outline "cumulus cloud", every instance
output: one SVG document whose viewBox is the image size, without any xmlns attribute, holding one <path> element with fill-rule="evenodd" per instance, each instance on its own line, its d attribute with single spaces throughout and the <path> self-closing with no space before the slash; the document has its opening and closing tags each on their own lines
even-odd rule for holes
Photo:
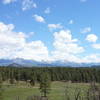
<svg viewBox="0 0 100 100">
<path fill-rule="evenodd" d="M 53 44 L 54 48 L 50 53 L 45 45 L 41 40 L 32 41 L 28 42 L 27 39 L 28 36 L 25 33 L 21 32 L 15 32 L 14 30 L 15 26 L 12 24 L 5 24 L 2 22 L 0 22 L 0 59 L 3 58 L 11 58 L 9 59 L 15 58 L 19 58 L 30 59 L 38 61 L 45 61 L 49 62 L 56 61 L 63 61 L 67 62 L 67 61 L 80 63 L 84 62 L 85 63 L 98 62 L 96 63 L 100 62 L 100 54 L 91 54 L 87 56 L 85 56 L 81 58 L 80 55 L 80 54 L 85 52 L 85 51 L 84 47 L 83 47 L 78 44 L 79 40 L 75 38 L 76 39 L 74 39 L 70 30 L 61 30 L 57 32 L 54 32 L 54 40 Z M 93 44 L 93 47 L 97 49 L 100 49 L 100 44 Z M 34 34 L 33 32 L 30 34 Z"/>
<path fill-rule="evenodd" d="M 89 42 L 95 42 L 99 39 L 98 38 L 95 34 L 89 34 L 88 36 L 87 34 L 86 40 Z"/>
<path fill-rule="evenodd" d="M 44 12 L 45 14 L 49 14 L 51 12 L 49 7 L 47 8 L 46 8 Z"/>
<path fill-rule="evenodd" d="M 9 4 L 16 1 L 17 0 L 3 0 L 4 5 L 5 4 Z"/>
<path fill-rule="evenodd" d="M 48 59 L 48 50 L 47 48 L 42 41 L 39 40 L 35 41 L 27 42 L 27 35 L 26 37 L 25 33 L 21 32 L 15 32 L 14 30 L 14 26 L 13 24 L 9 24 L 7 25 L 1 22 L 0 23 L 0 58 L 17 58 L 32 59 L 38 61 L 39 61 L 43 60 Z"/>
<path fill-rule="evenodd" d="M 86 0 L 80 0 L 80 2 L 84 2 L 83 3 L 88 1 Z"/>
<path fill-rule="evenodd" d="M 28 59 L 32 59 L 38 61 L 42 61 L 43 59 L 43 61 L 48 59 L 48 52 L 47 48 L 42 41 L 38 40 L 39 41 L 33 41 L 29 43 L 26 43 L 25 47 L 23 48 L 24 49 L 16 53 L 16 57 L 22 58 L 26 59 L 24 58 Z"/>
<path fill-rule="evenodd" d="M 98 44 L 93 44 L 92 47 L 96 49 L 100 49 L 100 43 Z"/>
<path fill-rule="evenodd" d="M 33 14 L 33 17 L 36 21 L 41 23 L 45 23 L 45 19 L 41 16 L 35 14 L 34 16 Z"/>
<path fill-rule="evenodd" d="M 100 63 L 100 54 L 91 54 L 83 58 L 81 62 L 88 63 Z"/>
<path fill-rule="evenodd" d="M 53 45 L 55 49 L 56 50 L 52 51 L 53 56 L 56 60 L 59 59 L 57 60 L 61 59 L 59 60 L 63 59 L 61 60 L 71 61 L 75 61 L 75 62 L 79 61 L 79 57 L 78 59 L 77 54 L 81 53 L 85 51 L 83 47 L 79 46 L 77 42 L 79 41 L 76 39 L 72 39 L 72 35 L 70 30 L 60 30 L 62 31 L 56 32 L 54 34 L 54 41 Z"/>
<path fill-rule="evenodd" d="M 48 28 L 51 30 L 56 29 L 60 29 L 64 27 L 60 24 L 48 24 Z"/>
<path fill-rule="evenodd" d="M 33 8 L 37 8 L 37 4 L 32 1 L 34 0 L 23 0 L 22 5 L 22 9 L 23 11 L 28 10 Z"/>
<path fill-rule="evenodd" d="M 63 41 L 64 43 L 68 43 L 77 42 L 79 40 L 75 39 L 72 39 L 72 35 L 70 30 L 60 30 L 59 32 L 55 32 L 54 35 L 54 37 L 56 41 L 61 41 L 59 42 Z"/>
<path fill-rule="evenodd" d="M 69 20 L 69 24 L 74 24 L 74 20 Z"/>
<path fill-rule="evenodd" d="M 91 32 L 91 27 L 86 27 L 83 29 L 81 29 L 81 33 L 87 33 Z"/>
</svg>

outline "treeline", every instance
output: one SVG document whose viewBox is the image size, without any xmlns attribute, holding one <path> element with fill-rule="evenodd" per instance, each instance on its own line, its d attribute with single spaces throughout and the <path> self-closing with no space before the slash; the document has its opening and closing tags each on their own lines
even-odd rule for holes
<svg viewBox="0 0 100 100">
<path fill-rule="evenodd" d="M 27 81 L 25 82 L 29 81 L 34 83 L 35 82 L 41 81 L 40 80 L 40 76 L 41 78 L 42 73 L 47 72 L 49 74 L 51 81 L 64 81 L 79 82 L 92 82 L 90 81 L 100 82 L 100 69 L 94 68 L 75 68 L 59 67 L 38 67 L 26 68 L 10 67 L 0 67 L 0 72 L 2 79 L 2 81 L 11 80 L 9 81 L 13 82 L 13 80 L 20 81 Z"/>
</svg>

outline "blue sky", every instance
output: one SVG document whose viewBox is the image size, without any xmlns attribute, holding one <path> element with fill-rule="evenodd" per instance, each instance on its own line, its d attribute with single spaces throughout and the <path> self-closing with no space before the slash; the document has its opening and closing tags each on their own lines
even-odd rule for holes
<svg viewBox="0 0 100 100">
<path fill-rule="evenodd" d="M 100 62 L 100 27 L 99 29 L 100 23 L 100 12 L 99 14 L 100 8 L 100 0 L 47 0 L 0 0 L 0 58 L 6 58 L 4 59 L 11 58 L 18 58 L 31 59 L 39 61 L 46 61 L 50 62 L 60 60 L 60 61 L 81 62 Z"/>
</svg>

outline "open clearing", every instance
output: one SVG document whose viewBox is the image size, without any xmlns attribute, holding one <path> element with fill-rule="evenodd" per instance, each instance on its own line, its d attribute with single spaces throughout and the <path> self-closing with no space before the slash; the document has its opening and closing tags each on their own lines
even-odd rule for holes
<svg viewBox="0 0 100 100">
<path fill-rule="evenodd" d="M 9 85 L 9 87 L 6 83 L 3 87 L 4 87 L 4 93 L 3 91 L 4 99 L 5 100 L 16 100 L 17 96 L 18 97 L 22 100 L 27 100 L 25 99 L 29 96 L 36 95 L 40 95 L 39 86 L 37 83 L 34 87 L 32 87 L 25 83 L 22 83 L 18 85 Z M 59 82 L 52 82 L 51 87 L 50 93 L 49 96 L 49 100 L 64 100 L 65 96 L 66 97 L 65 95 L 66 87 L 70 87 L 68 89 L 69 93 L 68 94 L 73 96 L 75 94 L 75 90 L 77 89 L 81 89 L 82 96 L 83 95 L 85 94 L 87 89 L 89 86 L 89 84 L 81 83 L 75 83 Z"/>
</svg>

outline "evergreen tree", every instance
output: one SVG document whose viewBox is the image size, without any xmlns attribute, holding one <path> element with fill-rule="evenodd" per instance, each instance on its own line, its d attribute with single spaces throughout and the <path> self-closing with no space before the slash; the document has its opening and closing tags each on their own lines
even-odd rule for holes
<svg viewBox="0 0 100 100">
<path fill-rule="evenodd" d="M 10 80 L 10 84 L 14 84 L 14 73 L 12 68 L 10 75 L 11 73 Z"/>
<path fill-rule="evenodd" d="M 49 74 L 45 72 L 41 75 L 40 84 L 40 89 L 42 96 L 47 97 L 48 92 L 49 94 L 50 88 L 50 82 L 51 84 L 50 80 L 51 82 Z"/>
<path fill-rule="evenodd" d="M 0 74 L 0 100 L 3 100 L 2 91 L 3 93 L 2 88 L 2 78 Z"/>
</svg>

